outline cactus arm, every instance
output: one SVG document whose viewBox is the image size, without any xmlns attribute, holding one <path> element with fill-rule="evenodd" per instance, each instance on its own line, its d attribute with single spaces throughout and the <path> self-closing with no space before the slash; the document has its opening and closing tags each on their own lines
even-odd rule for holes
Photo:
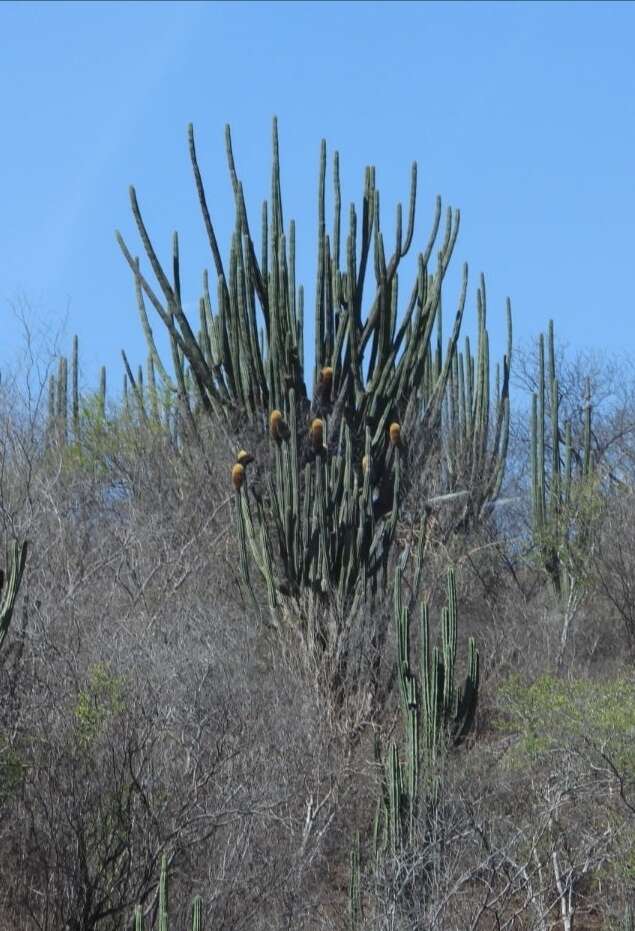
<svg viewBox="0 0 635 931">
<path fill-rule="evenodd" d="M 7 551 L 7 571 L 0 588 L 2 592 L 0 603 L 0 649 L 7 634 L 12 619 L 15 603 L 19 590 L 27 558 L 28 547 L 26 542 L 20 544 L 14 540 L 9 545 Z"/>
</svg>

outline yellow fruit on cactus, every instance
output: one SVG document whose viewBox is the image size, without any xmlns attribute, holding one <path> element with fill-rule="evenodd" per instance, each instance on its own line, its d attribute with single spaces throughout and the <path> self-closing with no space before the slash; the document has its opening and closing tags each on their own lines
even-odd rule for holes
<svg viewBox="0 0 635 931">
<path fill-rule="evenodd" d="M 401 427 L 399 423 L 394 422 L 390 424 L 389 431 L 390 441 L 393 446 L 401 446 Z"/>
<path fill-rule="evenodd" d="M 232 467 L 231 474 L 232 482 L 236 491 L 239 491 L 244 482 L 246 473 L 243 464 L 237 463 Z"/>
<path fill-rule="evenodd" d="M 323 422 L 320 418 L 316 418 L 311 422 L 310 435 L 313 446 L 317 450 L 321 449 L 323 445 L 323 435 L 324 427 Z"/>
<path fill-rule="evenodd" d="M 290 435 L 290 431 L 288 425 L 284 419 L 281 410 L 275 409 L 271 412 L 270 419 L 270 432 L 273 439 L 279 442 L 281 440 L 287 440 Z"/>
</svg>

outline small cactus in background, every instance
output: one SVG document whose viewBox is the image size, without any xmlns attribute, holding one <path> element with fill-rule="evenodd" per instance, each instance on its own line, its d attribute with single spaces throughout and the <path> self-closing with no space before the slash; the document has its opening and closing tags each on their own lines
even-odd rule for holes
<svg viewBox="0 0 635 931">
<path fill-rule="evenodd" d="M 556 668 L 560 671 L 563 665 L 571 626 L 588 589 L 589 574 L 588 565 L 594 542 L 594 528 L 597 517 L 599 500 L 597 494 L 598 470 L 592 454 L 591 443 L 592 408 L 589 384 L 582 412 L 582 437 L 578 445 L 574 442 L 571 420 L 561 423 L 560 414 L 561 395 L 556 373 L 554 327 L 550 320 L 547 335 L 547 364 L 545 368 L 545 340 L 542 334 L 539 339 L 538 376 L 538 391 L 533 395 L 531 422 L 532 530 L 534 549 L 539 564 L 549 579 L 562 620 L 560 640 L 555 657 Z"/>
<path fill-rule="evenodd" d="M 170 931 L 169 918 L 168 873 L 167 857 L 163 855 L 161 862 L 159 885 L 158 914 L 158 923 L 155 931 Z M 192 903 L 191 922 L 188 931 L 203 931 L 203 916 L 202 901 L 200 896 L 196 896 Z M 133 931 L 144 931 L 143 909 L 138 905 L 134 908 L 133 921 Z"/>
<path fill-rule="evenodd" d="M 542 334 L 539 340 L 539 359 L 538 388 L 532 399 L 531 438 L 531 463 L 534 543 L 541 563 L 548 575 L 556 595 L 566 601 L 569 596 L 576 564 L 584 563 L 590 540 L 590 528 L 582 491 L 591 489 L 595 478 L 595 467 L 591 452 L 591 402 L 588 396 L 584 405 L 583 422 L 584 426 L 581 450 L 574 448 L 571 422 L 560 423 L 560 389 L 556 374 L 554 327 L 550 320 L 547 337 L 547 363 L 545 367 L 545 340 Z"/>
</svg>

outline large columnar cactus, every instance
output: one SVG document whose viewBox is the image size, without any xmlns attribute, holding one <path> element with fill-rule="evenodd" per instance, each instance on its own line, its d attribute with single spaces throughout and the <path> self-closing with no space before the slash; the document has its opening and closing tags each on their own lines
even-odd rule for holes
<svg viewBox="0 0 635 931">
<path fill-rule="evenodd" d="M 479 286 L 477 291 L 478 335 L 476 356 L 472 355 L 468 338 L 465 342 L 465 352 L 455 352 L 451 367 L 445 407 L 446 424 L 443 433 L 445 445 L 448 491 L 464 493 L 464 524 L 470 525 L 478 524 L 498 497 L 504 476 L 509 436 L 510 407 L 509 402 L 509 381 L 512 350 L 511 309 L 509 301 L 507 305 L 508 339 L 507 352 L 502 361 L 502 368 L 496 364 L 494 398 L 490 396 L 489 340 L 486 325 L 486 294 L 484 277 Z"/>
<path fill-rule="evenodd" d="M 331 232 L 327 231 L 326 204 L 327 151 L 322 142 L 319 173 L 317 275 L 314 323 L 313 390 L 310 395 L 305 375 L 304 293 L 295 280 L 296 250 L 294 221 L 285 228 L 282 205 L 277 127 L 274 120 L 271 202 L 263 204 L 260 251 L 256 248 L 235 163 L 229 128 L 226 132 L 227 155 L 236 211 L 228 264 L 222 259 L 207 201 L 196 152 L 192 126 L 189 130 L 190 158 L 217 279 L 215 296 L 211 294 L 208 273 L 204 272 L 198 324 L 191 324 L 182 306 L 178 236 L 174 235 L 172 268 L 168 275 L 159 261 L 144 222 L 134 188 L 130 192 L 133 217 L 161 294 L 155 291 L 119 233 L 118 242 L 134 276 L 138 309 L 151 357 L 163 386 L 177 397 L 192 425 L 196 404 L 210 415 L 237 422 L 242 416 L 266 432 L 270 413 L 295 405 L 298 423 L 326 417 L 332 439 L 338 441 L 341 420 L 348 424 L 355 453 L 364 449 L 366 427 L 383 439 L 373 451 L 377 470 L 388 446 L 386 425 L 397 420 L 409 434 L 417 423 L 425 429 L 437 424 L 455 353 L 466 298 L 467 268 L 446 350 L 440 345 L 441 289 L 459 231 L 459 212 L 448 209 L 443 239 L 437 243 L 442 213 L 439 198 L 427 244 L 418 257 L 417 274 L 403 310 L 399 310 L 399 265 L 414 240 L 417 168 L 413 164 L 407 221 L 404 228 L 401 205 L 397 205 L 394 246 L 386 253 L 374 167 L 366 168 L 361 215 L 350 205 L 347 235 L 342 232 L 342 203 L 337 152 L 333 161 L 333 215 Z M 479 441 L 473 443 L 476 455 L 487 443 L 488 430 L 482 408 L 489 399 L 482 382 L 488 375 L 486 354 L 481 352 L 471 391 L 474 398 L 478 395 Z M 147 300 L 168 329 L 174 371 L 170 375 L 161 361 L 147 314 Z M 504 377 L 500 404 L 505 408 L 508 380 Z M 369 265 L 374 271 L 374 280 L 367 303 Z M 505 459 L 499 440 L 489 446 Z M 433 346 L 435 323 L 438 328 L 437 344 Z M 486 341 L 484 312 L 481 329 Z M 192 390 L 185 383 L 189 371 Z"/>
<path fill-rule="evenodd" d="M 8 547 L 7 558 L 7 568 L 6 575 L 0 569 L 0 591 L 1 595 L 0 606 L 0 649 L 8 631 L 27 558 L 27 542 L 20 544 L 16 541 L 12 541 Z"/>
<path fill-rule="evenodd" d="M 425 808 L 436 803 L 439 791 L 437 767 L 440 752 L 450 746 L 456 746 L 462 742 L 472 727 L 478 698 L 479 674 L 479 655 L 472 637 L 468 642 L 467 674 L 463 688 L 455 686 L 457 635 L 457 603 L 454 570 L 448 572 L 447 596 L 448 602 L 441 612 L 441 647 L 430 648 L 430 636 L 427 606 L 422 606 L 419 633 L 419 661 L 417 674 L 410 655 L 410 611 L 402 602 L 401 565 L 396 571 L 394 611 L 398 651 L 398 673 L 405 734 L 404 750 L 406 763 L 402 763 L 397 743 L 391 742 L 384 765 L 384 794 L 379 806 L 375 830 L 376 850 L 389 849 L 394 853 L 404 844 L 412 842 L 415 821 Z"/>
<path fill-rule="evenodd" d="M 531 444 L 533 543 L 540 564 L 549 577 L 562 618 L 561 633 L 555 659 L 557 670 L 562 668 L 571 626 L 588 588 L 588 564 L 594 540 L 593 529 L 598 506 L 597 470 L 591 451 L 591 400 L 589 386 L 583 409 L 583 426 L 581 442 L 574 443 L 571 422 L 560 423 L 560 393 L 556 371 L 553 321 L 548 326 L 546 372 L 544 338 L 540 335 L 538 359 L 538 385 L 532 399 Z"/>
<path fill-rule="evenodd" d="M 386 574 L 388 557 L 396 528 L 401 477 L 401 450 L 395 445 L 386 457 L 383 476 L 379 489 L 371 480 L 374 467 L 373 449 L 382 449 L 384 442 L 380 427 L 373 437 L 367 427 L 365 447 L 366 469 L 354 461 L 352 432 L 345 421 L 341 421 L 339 437 L 332 438 L 326 430 L 322 437 L 323 445 L 316 450 L 310 441 L 303 443 L 299 435 L 292 389 L 288 415 L 288 438 L 284 441 L 274 440 L 274 474 L 268 485 L 268 508 L 257 493 L 250 502 L 243 479 L 236 486 L 243 571 L 248 578 L 247 544 L 266 583 L 272 609 L 291 602 L 295 621 L 300 620 L 299 631 L 309 647 L 327 651 L 337 657 L 338 664 L 345 661 L 346 629 L 368 587 L 375 591 L 378 577 Z M 330 617 L 324 609 L 328 602 L 334 611 Z"/>
<path fill-rule="evenodd" d="M 590 502 L 588 492 L 592 491 L 595 469 L 591 453 L 591 403 L 588 395 L 584 407 L 584 429 L 580 448 L 573 443 L 571 421 L 560 422 L 560 395 L 556 371 L 553 321 L 549 321 L 547 338 L 547 365 L 545 370 L 545 341 L 542 333 L 539 339 L 537 392 L 532 397 L 531 450 L 533 516 L 533 539 L 540 561 L 548 575 L 557 595 L 568 599 L 572 580 L 578 566 L 584 562 L 590 540 Z"/>
<path fill-rule="evenodd" d="M 221 255 L 199 168 L 192 127 L 189 131 L 190 158 L 216 276 L 215 290 L 204 272 L 198 323 L 190 322 L 183 307 L 178 236 L 174 235 L 170 272 L 161 265 L 144 222 L 134 188 L 130 192 L 132 211 L 158 290 L 153 287 L 120 234 L 117 238 L 134 278 L 138 310 L 155 371 L 164 391 L 175 398 L 184 424 L 196 432 L 201 412 L 239 436 L 244 426 L 271 435 L 269 481 L 252 486 L 242 473 L 238 489 L 241 562 L 246 575 L 248 549 L 267 585 L 272 606 L 291 597 L 317 600 L 324 624 L 323 598 L 329 596 L 342 620 L 387 565 L 399 515 L 399 503 L 419 479 L 431 454 L 440 450 L 439 435 L 447 431 L 447 491 L 468 493 L 468 523 L 480 519 L 498 494 L 504 468 L 508 426 L 509 351 L 492 410 L 484 285 L 479 291 L 479 345 L 476 359 L 456 356 L 467 291 L 467 266 L 463 270 L 463 279 L 447 345 L 443 345 L 440 296 L 459 230 L 459 213 L 449 208 L 440 242 L 442 210 L 439 198 L 427 243 L 418 256 L 416 276 L 401 307 L 399 268 L 414 239 L 417 168 L 413 165 L 406 223 L 400 204 L 396 209 L 394 243 L 389 252 L 384 239 L 374 167 L 366 168 L 361 211 L 350 205 L 347 232 L 343 231 L 338 153 L 333 156 L 331 230 L 327 229 L 327 150 L 322 142 L 319 167 L 317 265 L 313 350 L 308 367 L 305 358 L 304 291 L 296 282 L 295 223 L 284 224 L 277 128 L 274 120 L 271 201 L 263 203 L 259 249 L 254 241 L 228 130 L 225 144 L 236 209 L 228 262 Z M 146 309 L 149 302 L 167 329 L 172 355 L 171 374 L 161 360 Z M 334 642 L 339 639 L 309 623 L 306 637 Z M 306 368 L 313 369 L 312 389 L 307 385 Z M 448 385 L 453 397 L 444 404 Z M 421 517 L 415 502 L 414 521 Z M 128 382 L 135 384 L 128 365 Z"/>
</svg>

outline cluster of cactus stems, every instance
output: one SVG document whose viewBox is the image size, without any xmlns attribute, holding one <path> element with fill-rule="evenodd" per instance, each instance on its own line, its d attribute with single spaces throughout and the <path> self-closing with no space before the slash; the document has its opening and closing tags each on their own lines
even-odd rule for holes
<svg viewBox="0 0 635 931">
<path fill-rule="evenodd" d="M 67 443 L 79 443 L 81 436 L 81 400 L 79 384 L 79 347 L 77 334 L 73 338 L 70 362 L 66 356 L 60 356 L 58 360 L 57 371 L 49 376 L 48 389 L 47 433 L 50 440 L 54 439 L 63 445 Z M 100 373 L 100 386 L 98 394 L 98 403 L 101 414 L 105 417 L 106 401 L 106 371 L 103 366 Z M 69 384 L 69 368 L 70 370 L 70 387 Z"/>
<path fill-rule="evenodd" d="M 303 618 L 307 626 L 301 631 L 310 646 L 337 651 L 343 644 L 342 629 L 327 629 L 327 617 L 322 609 L 327 598 L 343 625 L 360 603 L 368 585 L 376 591 L 378 577 L 387 572 L 387 562 L 396 527 L 401 476 L 401 448 L 389 442 L 383 482 L 390 497 L 390 511 L 383 520 L 378 517 L 381 503 L 373 493 L 374 447 L 383 450 L 382 426 L 373 436 L 367 428 L 365 442 L 367 469 L 354 461 L 354 446 L 349 425 L 342 419 L 338 438 L 331 438 L 325 426 L 320 432 L 323 445 L 316 452 L 311 441 L 303 444 L 298 429 L 292 388 L 288 416 L 289 437 L 286 442 L 274 442 L 274 470 L 268 484 L 269 511 L 256 493 L 250 501 L 245 485 L 241 485 L 237 497 L 241 560 L 245 576 L 249 579 L 248 547 L 266 583 L 271 607 L 275 610 L 282 596 L 292 600 L 298 617 Z M 303 602 L 305 595 L 309 599 L 308 612 Z M 326 455 L 330 446 L 334 454 Z"/>
<path fill-rule="evenodd" d="M 443 432 L 447 473 L 447 484 L 449 492 L 463 492 L 465 499 L 464 511 L 466 525 L 478 524 L 498 497 L 504 476 L 509 436 L 509 383 L 512 348 L 511 306 L 507 301 L 507 318 L 508 336 L 507 351 L 501 364 L 496 365 L 493 398 L 491 393 L 485 281 L 482 275 L 477 294 L 478 332 L 476 356 L 472 355 L 469 338 L 465 339 L 465 351 L 453 354 L 445 405 L 445 423 Z M 489 419 L 493 417 L 493 429 Z"/>
<path fill-rule="evenodd" d="M 374 847 L 377 854 L 388 851 L 394 854 L 405 845 L 413 843 L 416 818 L 437 802 L 440 789 L 438 771 L 439 754 L 449 746 L 460 744 L 472 728 L 478 698 L 479 676 L 479 655 L 472 637 L 468 642 L 467 674 L 463 688 L 456 687 L 457 621 L 457 602 L 454 570 L 448 570 L 447 605 L 441 611 L 441 646 L 431 647 L 427 605 L 421 607 L 419 631 L 419 660 L 417 672 L 411 661 L 410 648 L 410 610 L 402 601 L 401 573 L 404 567 L 398 564 L 396 573 L 394 611 L 398 650 L 398 673 L 405 734 L 404 763 L 396 742 L 390 744 L 384 766 L 383 795 L 379 802 L 374 831 Z"/>
<path fill-rule="evenodd" d="M 8 631 L 12 618 L 16 599 L 18 594 L 27 558 L 27 542 L 21 544 L 14 540 L 8 546 L 7 555 L 6 573 L 0 572 L 0 648 L 1 648 Z"/>
<path fill-rule="evenodd" d="M 169 931 L 168 872 L 167 859 L 165 854 L 162 858 L 159 885 L 158 912 L 158 922 L 156 931 Z M 192 901 L 192 911 L 190 931 L 203 931 L 202 906 L 202 899 L 198 896 Z M 141 906 L 137 906 L 134 911 L 133 926 L 133 931 L 144 931 L 145 926 L 143 910 Z"/>
<path fill-rule="evenodd" d="M 122 408 L 124 415 L 130 419 L 146 425 L 165 428 L 173 440 L 176 446 L 180 445 L 181 435 L 178 411 L 171 394 L 164 391 L 156 376 L 156 366 L 152 355 L 148 355 L 145 368 L 139 365 L 134 375 L 125 351 L 121 351 L 124 368 L 122 398 Z M 64 356 L 59 357 L 56 373 L 49 375 L 48 388 L 47 437 L 61 445 L 81 443 L 82 435 L 83 400 L 79 386 L 79 360 L 78 337 L 74 335 L 70 360 Z M 107 382 L 106 367 L 101 366 L 99 376 L 99 386 L 94 398 L 96 405 L 94 412 L 99 420 L 106 422 Z M 191 392 L 189 373 L 185 373 L 186 388 Z"/>
<path fill-rule="evenodd" d="M 447 433 L 448 491 L 461 491 L 462 480 L 479 490 L 468 494 L 470 515 L 477 519 L 497 496 L 503 476 L 509 421 L 509 349 L 492 405 L 484 285 L 479 290 L 479 338 L 476 358 L 456 352 L 468 290 L 466 265 L 449 338 L 444 348 L 441 306 L 442 287 L 459 231 L 459 212 L 448 208 L 441 238 L 442 205 L 438 197 L 428 242 L 418 255 L 416 277 L 400 307 L 400 263 L 413 245 L 418 168 L 413 164 L 406 220 L 401 205 L 396 206 L 394 242 L 389 250 L 380 221 L 380 203 L 374 167 L 366 168 L 361 211 L 351 204 L 344 233 L 338 153 L 332 163 L 332 221 L 327 225 L 327 148 L 322 141 L 319 165 L 317 253 L 312 392 L 305 376 L 304 290 L 296 282 L 295 223 L 284 224 L 277 125 L 274 119 L 271 198 L 262 205 L 259 249 L 254 241 L 228 127 L 225 145 L 236 210 L 228 261 L 222 258 L 205 192 L 191 125 L 189 129 L 190 158 L 216 277 L 215 294 L 205 270 L 197 325 L 189 320 L 183 308 L 178 236 L 174 233 L 171 270 L 162 267 L 141 214 L 135 190 L 130 190 L 132 213 L 158 288 L 153 287 L 120 233 L 116 237 L 134 278 L 138 310 L 156 376 L 195 433 L 201 413 L 239 434 L 241 424 L 271 435 L 271 466 L 266 492 L 249 487 L 248 472 L 234 467 L 231 478 L 239 496 L 237 509 L 243 572 L 248 578 L 248 549 L 267 586 L 272 607 L 285 597 L 332 595 L 342 618 L 386 567 L 398 520 L 398 505 L 443 431 Z M 147 314 L 150 304 L 168 331 L 173 365 L 171 373 L 162 362 Z M 306 636 L 321 638 L 325 633 L 312 629 Z"/>
<path fill-rule="evenodd" d="M 576 507 L 573 495 L 584 487 L 589 488 L 594 478 L 595 469 L 591 453 L 591 402 L 588 396 L 584 408 L 584 425 L 581 449 L 573 445 L 571 421 L 561 424 L 559 415 L 560 395 L 556 373 L 554 327 L 550 320 L 547 335 L 547 358 L 545 367 L 545 338 L 540 334 L 538 350 L 538 385 L 532 399 L 531 440 L 533 535 L 540 562 L 547 573 L 557 596 L 567 600 L 570 594 L 571 568 L 585 552 L 589 536 L 588 520 L 583 508 Z"/>
</svg>

